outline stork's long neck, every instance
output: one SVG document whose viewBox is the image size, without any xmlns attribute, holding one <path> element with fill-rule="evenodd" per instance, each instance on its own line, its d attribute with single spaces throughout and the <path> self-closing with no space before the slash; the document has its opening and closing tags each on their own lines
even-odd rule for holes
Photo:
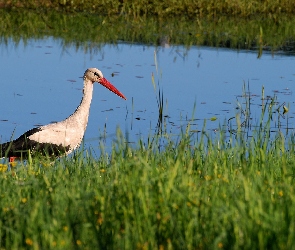
<svg viewBox="0 0 295 250">
<path fill-rule="evenodd" d="M 83 96 L 79 106 L 78 106 L 73 114 L 65 120 L 68 122 L 74 121 L 75 123 L 83 126 L 83 127 L 85 131 L 86 126 L 87 126 L 90 108 L 93 92 L 93 84 L 90 80 L 86 79 L 84 80 L 83 95 Z"/>
</svg>

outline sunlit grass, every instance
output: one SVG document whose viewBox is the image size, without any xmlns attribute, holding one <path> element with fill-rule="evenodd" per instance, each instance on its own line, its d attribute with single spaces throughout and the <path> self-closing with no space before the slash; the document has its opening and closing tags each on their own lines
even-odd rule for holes
<svg viewBox="0 0 295 250">
<path fill-rule="evenodd" d="M 98 160 L 87 154 L 79 152 L 68 158 L 62 158 L 53 163 L 44 159 L 32 158 L 30 162 L 19 162 L 18 165 L 0 172 L 0 247 L 7 249 L 21 249 L 29 247 L 37 249 L 72 249 L 76 247 L 86 249 L 264 249 L 291 249 L 295 243 L 295 213 L 293 208 L 295 199 L 294 176 L 295 157 L 293 136 L 285 137 L 280 131 L 273 137 L 265 137 L 265 133 L 254 132 L 253 137 L 247 137 L 241 126 L 234 133 L 222 132 L 213 138 L 206 133 L 205 126 L 202 133 L 194 133 L 188 127 L 177 141 L 168 139 L 164 147 L 159 148 L 157 139 L 148 141 L 140 140 L 136 147 L 129 147 L 122 133 L 118 129 L 117 139 L 110 154 L 103 153 Z"/>
<path fill-rule="evenodd" d="M 77 11 L 106 14 L 111 15 L 123 14 L 139 18 L 143 16 L 152 15 L 156 15 L 161 17 L 175 15 L 181 16 L 185 15 L 190 17 L 201 16 L 199 17 L 210 16 L 210 17 L 218 15 L 251 16 L 257 14 L 263 14 L 276 16 L 285 13 L 293 14 L 295 5 L 292 1 L 284 0 L 279 1 L 271 0 L 259 1 L 255 0 L 243 1 L 244 0 L 228 1 L 200 0 L 196 1 L 192 0 L 181 1 L 157 0 L 150 1 L 146 0 L 124 0 L 126 1 L 114 0 L 110 1 L 106 0 L 95 1 L 91 0 L 75 0 L 77 1 L 63 0 L 58 1 L 46 0 L 37 1 L 33 0 L 21 1 L 13 0 L 15 1 L 1 1 L 1 7 L 18 8 L 30 8 L 36 9 L 43 8 L 61 10 L 65 10 L 71 12 Z"/>
</svg>

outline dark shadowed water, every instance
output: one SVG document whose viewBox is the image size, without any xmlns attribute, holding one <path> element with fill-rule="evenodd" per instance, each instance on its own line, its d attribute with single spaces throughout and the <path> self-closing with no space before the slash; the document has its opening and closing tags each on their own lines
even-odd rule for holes
<svg viewBox="0 0 295 250">
<path fill-rule="evenodd" d="M 185 128 L 195 109 L 192 129 L 196 131 L 202 130 L 204 119 L 207 119 L 207 129 L 213 133 L 239 111 L 237 107 L 244 102 L 243 93 L 243 85 L 249 86 L 251 94 L 252 118 L 258 121 L 261 108 L 262 85 L 266 96 L 277 96 L 276 108 L 289 107 L 289 112 L 281 117 L 282 124 L 280 128 L 292 130 L 294 126 L 294 99 L 293 95 L 295 80 L 294 56 L 263 54 L 261 58 L 257 59 L 257 53 L 252 51 L 238 51 L 223 49 L 213 49 L 205 47 L 194 47 L 188 50 L 182 47 L 149 47 L 142 45 L 119 44 L 115 45 L 106 45 L 96 52 L 86 52 L 73 46 L 64 48 L 60 45 L 62 41 L 49 38 L 45 40 L 29 40 L 26 45 L 21 42 L 17 45 L 11 41 L 6 45 L 0 44 L 1 66 L 0 70 L 1 88 L 0 133 L 2 142 L 17 137 L 27 130 L 33 127 L 64 119 L 72 113 L 80 102 L 82 94 L 82 77 L 85 70 L 90 67 L 95 67 L 101 70 L 106 78 L 110 81 L 127 97 L 127 102 L 97 84 L 95 87 L 88 127 L 85 136 L 85 146 L 93 148 L 95 153 L 99 154 L 99 146 L 102 141 L 109 148 L 115 136 L 117 125 L 124 133 L 128 131 L 130 143 L 136 143 L 139 137 L 147 138 L 148 134 L 154 133 L 158 120 L 158 108 L 156 99 L 158 95 L 159 87 L 155 90 L 152 81 L 152 75 L 163 93 L 164 103 L 165 127 L 169 133 L 177 135 Z M 102 134 L 107 139 L 102 139 Z"/>
</svg>

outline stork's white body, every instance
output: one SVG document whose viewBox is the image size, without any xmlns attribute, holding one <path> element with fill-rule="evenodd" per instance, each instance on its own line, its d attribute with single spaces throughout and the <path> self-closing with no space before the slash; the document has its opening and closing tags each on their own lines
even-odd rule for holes
<svg viewBox="0 0 295 250">
<path fill-rule="evenodd" d="M 28 136 L 28 139 L 34 141 L 41 143 L 50 143 L 61 146 L 65 148 L 69 147 L 67 154 L 71 153 L 75 149 L 80 146 L 82 140 L 87 126 L 90 108 L 93 92 L 93 83 L 87 79 L 84 83 L 84 87 L 83 91 L 84 95 L 80 104 L 74 113 L 66 119 L 60 122 L 54 123 L 40 127 L 40 131 Z"/>
</svg>

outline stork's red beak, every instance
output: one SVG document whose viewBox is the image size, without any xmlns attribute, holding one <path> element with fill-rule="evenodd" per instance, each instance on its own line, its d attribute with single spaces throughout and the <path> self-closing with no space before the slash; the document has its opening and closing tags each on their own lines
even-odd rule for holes
<svg viewBox="0 0 295 250">
<path fill-rule="evenodd" d="M 105 78 L 101 78 L 99 81 L 99 83 L 114 93 L 120 97 L 126 100 L 126 97 L 115 87 Z"/>
</svg>

